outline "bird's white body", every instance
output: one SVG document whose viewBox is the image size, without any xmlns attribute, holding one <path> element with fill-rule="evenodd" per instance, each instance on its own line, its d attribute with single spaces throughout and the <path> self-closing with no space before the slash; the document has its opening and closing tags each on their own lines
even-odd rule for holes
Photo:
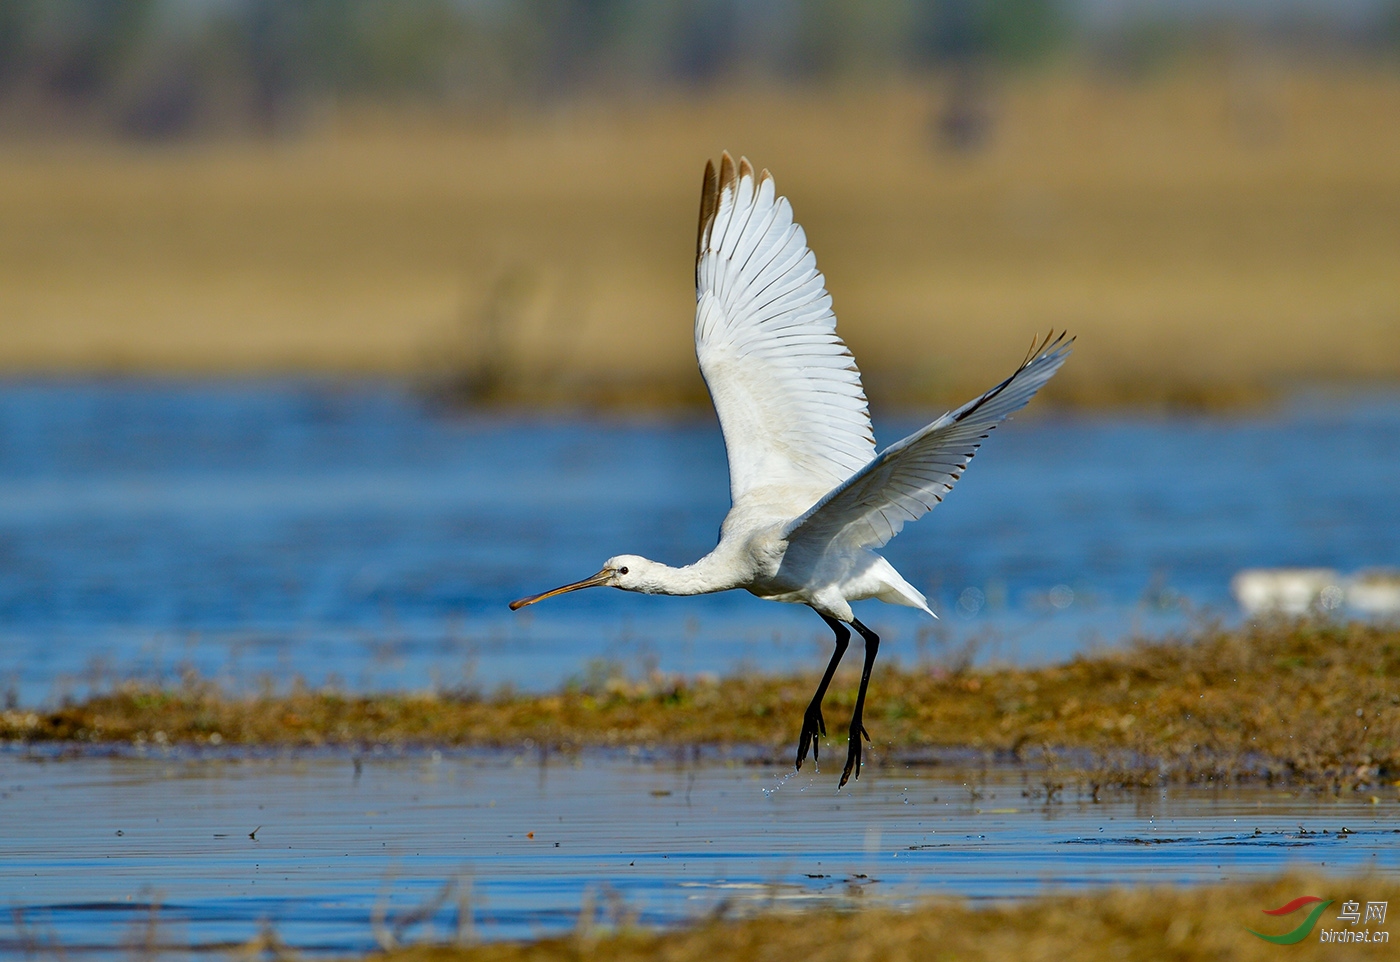
<svg viewBox="0 0 1400 962">
<path fill-rule="evenodd" d="M 782 538 L 782 523 L 771 523 L 754 530 L 741 524 L 730 525 L 731 511 L 716 549 L 692 564 L 677 568 L 636 556 L 620 556 L 610 559 L 604 567 L 616 571 L 626 567 L 629 573 L 617 576 L 616 587 L 648 594 L 690 595 L 742 588 L 765 600 L 807 605 L 837 621 L 850 622 L 854 616 L 850 602 L 872 599 L 917 608 L 932 615 L 924 595 L 908 583 L 886 559 L 869 549 L 814 553 L 799 545 L 795 548 Z"/>
<path fill-rule="evenodd" d="M 612 557 L 589 579 L 512 603 L 514 609 L 578 587 L 607 586 L 651 594 L 690 595 L 742 588 L 763 599 L 811 606 L 837 632 L 837 650 L 805 720 L 798 764 L 822 723 L 819 703 L 849 637 L 844 625 L 853 625 L 867 641 L 866 667 L 852 724 L 853 743 L 842 785 L 854 767 L 858 775 L 861 708 L 878 638 L 856 620 L 850 603 L 871 598 L 932 613 L 926 598 L 875 551 L 944 498 L 991 429 L 1028 401 L 1065 361 L 1070 341 L 1045 339 L 1003 383 L 877 454 L 865 395 L 854 359 L 838 335 L 823 277 L 785 198 L 777 196 L 771 176 L 725 154 L 719 172 L 707 164 L 697 243 L 695 349 L 723 431 L 730 471 L 731 504 L 714 551 L 680 569 L 632 555 Z"/>
</svg>

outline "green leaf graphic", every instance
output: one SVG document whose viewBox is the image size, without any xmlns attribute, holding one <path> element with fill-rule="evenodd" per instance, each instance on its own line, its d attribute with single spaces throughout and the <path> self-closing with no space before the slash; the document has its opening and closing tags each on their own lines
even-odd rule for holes
<svg viewBox="0 0 1400 962">
<path fill-rule="evenodd" d="M 1301 941 L 1309 935 L 1324 910 L 1332 904 L 1334 900 L 1328 900 L 1315 906 L 1304 921 L 1295 929 L 1287 933 L 1279 935 L 1268 935 L 1249 929 L 1250 933 L 1268 942 L 1280 945 L 1290 945 Z"/>
</svg>

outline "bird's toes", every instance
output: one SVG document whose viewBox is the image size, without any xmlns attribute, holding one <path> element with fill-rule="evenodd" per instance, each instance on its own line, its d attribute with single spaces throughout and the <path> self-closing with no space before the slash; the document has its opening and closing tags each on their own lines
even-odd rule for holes
<svg viewBox="0 0 1400 962">
<path fill-rule="evenodd" d="M 848 757 L 838 787 L 843 787 L 853 774 L 858 780 L 861 766 L 861 747 L 858 739 L 852 739 L 848 753 Z"/>
<path fill-rule="evenodd" d="M 799 771 L 810 747 L 815 764 L 819 756 L 819 742 L 816 736 L 816 731 L 805 719 L 800 737 L 796 760 L 796 767 Z"/>
</svg>

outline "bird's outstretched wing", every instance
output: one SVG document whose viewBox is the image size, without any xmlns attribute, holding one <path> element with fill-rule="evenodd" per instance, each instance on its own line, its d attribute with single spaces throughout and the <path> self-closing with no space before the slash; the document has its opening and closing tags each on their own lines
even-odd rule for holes
<svg viewBox="0 0 1400 962">
<path fill-rule="evenodd" d="M 772 176 L 765 170 L 757 174 L 745 158 L 737 166 L 726 152 L 717 171 L 707 162 L 702 196 L 697 249 L 697 309 L 695 331 L 697 357 L 721 424 L 728 454 L 732 504 L 757 503 L 797 513 L 868 462 L 876 453 L 867 403 L 853 356 L 835 332 L 835 319 L 821 273 L 785 198 L 776 196 Z"/>
<path fill-rule="evenodd" d="M 889 447 L 788 525 L 784 533 L 790 546 L 804 545 L 820 552 L 829 545 L 850 548 L 882 546 L 895 536 L 906 522 L 918 519 L 939 503 L 961 475 L 982 442 L 998 424 L 1027 403 L 1065 361 L 1074 340 L 1062 334 L 1057 338 L 1048 337 L 1031 351 L 1016 372 L 988 392 Z"/>
</svg>

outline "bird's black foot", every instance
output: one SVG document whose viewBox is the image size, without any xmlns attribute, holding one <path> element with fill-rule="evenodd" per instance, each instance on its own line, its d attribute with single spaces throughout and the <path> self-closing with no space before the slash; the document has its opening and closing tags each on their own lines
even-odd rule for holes
<svg viewBox="0 0 1400 962">
<path fill-rule="evenodd" d="M 826 729 L 819 702 L 814 701 L 805 712 L 796 759 L 796 770 L 800 769 L 810 747 L 814 763 L 818 761 L 818 736 L 826 736 Z"/>
<path fill-rule="evenodd" d="M 860 772 L 862 757 L 862 739 L 869 741 L 869 737 L 863 726 L 858 723 L 851 728 L 848 750 L 848 756 L 838 787 L 843 787 L 853 775 L 858 779 Z"/>
</svg>

